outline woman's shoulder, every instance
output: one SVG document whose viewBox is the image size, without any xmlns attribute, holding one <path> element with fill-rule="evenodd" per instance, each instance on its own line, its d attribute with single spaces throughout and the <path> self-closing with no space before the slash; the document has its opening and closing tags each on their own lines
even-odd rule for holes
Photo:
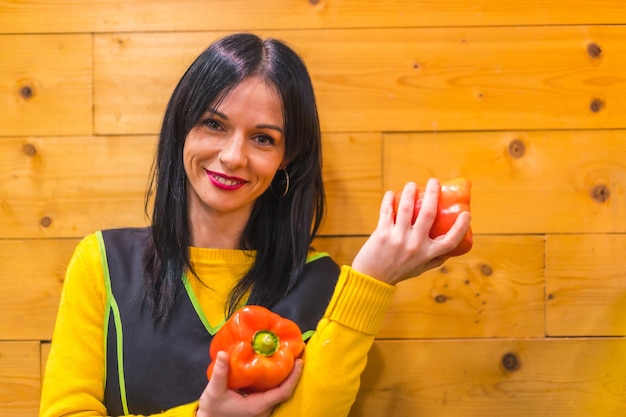
<svg viewBox="0 0 626 417">
<path fill-rule="evenodd" d="M 65 271 L 64 287 L 64 291 L 70 294 L 84 294 L 94 294 L 94 299 L 98 298 L 103 300 L 104 289 L 103 272 L 99 241 L 97 232 L 93 232 L 84 236 L 77 245 Z"/>
<path fill-rule="evenodd" d="M 142 238 L 150 236 L 151 227 L 126 227 L 124 228 L 116 228 L 102 229 L 91 232 L 83 236 L 83 237 L 77 246 L 97 246 L 99 241 L 102 239 L 102 236 L 113 237 L 121 239 L 131 237 L 135 237 Z"/>
<path fill-rule="evenodd" d="M 75 251 L 77 253 L 83 254 L 90 253 L 97 253 L 99 245 L 98 242 L 98 232 L 92 232 L 82 237 L 82 238 L 77 245 Z"/>
<path fill-rule="evenodd" d="M 142 240 L 150 236 L 149 228 L 120 228 L 116 229 L 104 229 L 91 232 L 86 235 L 80 240 L 75 249 L 73 258 L 77 260 L 79 259 L 88 264 L 92 265 L 101 263 L 102 257 L 105 247 L 116 246 L 122 246 L 121 251 L 125 251 L 124 247 L 132 247 L 138 240 Z"/>
</svg>

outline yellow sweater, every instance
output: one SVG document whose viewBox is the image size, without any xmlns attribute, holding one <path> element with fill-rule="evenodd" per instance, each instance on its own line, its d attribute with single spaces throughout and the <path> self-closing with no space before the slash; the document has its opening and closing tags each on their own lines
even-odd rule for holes
<svg viewBox="0 0 626 417">
<path fill-rule="evenodd" d="M 273 416 L 330 417 L 347 416 L 358 391 L 361 373 L 365 367 L 368 353 L 395 291 L 394 287 L 357 272 L 347 266 L 343 266 L 331 301 L 312 338 L 308 341 L 304 356 L 305 364 L 301 378 L 292 398 L 275 409 Z M 40 417 L 73 416 L 107 416 L 107 411 L 103 404 L 104 392 L 104 318 L 106 291 L 97 237 L 93 234 L 88 236 L 78 245 L 67 269 L 57 319 L 43 383 L 40 411 Z M 200 278 L 208 285 L 203 285 L 198 279 L 190 278 L 191 287 L 209 323 L 215 327 L 224 321 L 224 307 L 229 293 L 240 277 L 251 265 L 252 259 L 240 250 L 190 248 L 191 263 Z M 173 417 L 194 417 L 198 403 L 194 402 L 164 411 L 160 416 Z"/>
</svg>

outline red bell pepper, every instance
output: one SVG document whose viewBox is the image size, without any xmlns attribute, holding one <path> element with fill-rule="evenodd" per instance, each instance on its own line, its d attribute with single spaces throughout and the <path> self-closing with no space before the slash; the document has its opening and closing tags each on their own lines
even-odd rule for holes
<svg viewBox="0 0 626 417">
<path fill-rule="evenodd" d="M 238 310 L 229 318 L 215 335 L 210 346 L 210 356 L 212 360 L 207 369 L 207 378 L 211 378 L 215 359 L 219 351 L 226 351 L 230 355 L 228 388 L 244 393 L 265 391 L 279 385 L 289 374 L 292 370 L 296 359 L 301 356 L 305 346 L 302 338 L 302 334 L 297 324 L 261 306 L 249 305 Z"/>
<path fill-rule="evenodd" d="M 471 181 L 467 178 L 462 177 L 441 182 L 441 189 L 438 202 L 437 215 L 431 228 L 429 235 L 432 239 L 448 232 L 460 213 L 464 211 L 470 211 L 471 189 Z M 473 234 L 471 226 L 465 236 L 456 248 L 447 254 L 449 256 L 459 256 L 468 252 L 473 247 Z M 412 221 L 415 221 L 422 205 L 422 193 L 418 193 L 415 204 L 414 212 Z M 394 208 L 396 212 L 399 200 L 400 193 L 396 193 L 396 198 L 394 204 Z"/>
</svg>

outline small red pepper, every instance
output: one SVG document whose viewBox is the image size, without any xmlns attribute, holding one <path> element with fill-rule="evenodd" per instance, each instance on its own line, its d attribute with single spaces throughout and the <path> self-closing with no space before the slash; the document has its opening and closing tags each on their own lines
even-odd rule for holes
<svg viewBox="0 0 626 417">
<path fill-rule="evenodd" d="M 226 351 L 230 357 L 228 385 L 229 389 L 236 390 L 243 393 L 266 391 L 279 385 L 289 374 L 292 370 L 296 359 L 301 356 L 305 346 L 302 338 L 302 334 L 297 324 L 261 306 L 249 305 L 238 310 L 229 318 L 215 335 L 210 346 L 210 356 L 212 360 L 207 369 L 207 378 L 211 378 L 216 357 L 219 351 Z"/>
<path fill-rule="evenodd" d="M 471 189 L 471 181 L 467 178 L 461 177 L 441 182 L 441 191 L 439 195 L 437 214 L 430 231 L 429 235 L 432 239 L 448 232 L 454 223 L 459 214 L 464 211 L 470 211 Z M 471 226 L 457 247 L 447 254 L 449 256 L 459 256 L 468 252 L 473 247 L 473 234 Z M 418 193 L 415 204 L 414 212 L 412 221 L 415 222 L 422 205 L 422 194 Z M 397 213 L 399 198 L 395 199 L 394 208 Z M 399 197 L 400 193 L 396 193 L 396 198 Z"/>
</svg>

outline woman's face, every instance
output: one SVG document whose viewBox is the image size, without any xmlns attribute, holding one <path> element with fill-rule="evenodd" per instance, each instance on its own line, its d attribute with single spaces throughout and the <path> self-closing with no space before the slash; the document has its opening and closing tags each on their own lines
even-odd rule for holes
<svg viewBox="0 0 626 417">
<path fill-rule="evenodd" d="M 206 215 L 240 214 L 242 221 L 247 221 L 255 201 L 269 186 L 278 169 L 284 166 L 285 144 L 282 107 L 281 100 L 275 89 L 259 77 L 250 77 L 237 86 L 214 108 L 210 108 L 201 118 L 199 123 L 191 129 L 185 141 L 183 152 L 183 161 L 187 179 L 187 206 L 192 220 L 202 218 Z"/>
</svg>

